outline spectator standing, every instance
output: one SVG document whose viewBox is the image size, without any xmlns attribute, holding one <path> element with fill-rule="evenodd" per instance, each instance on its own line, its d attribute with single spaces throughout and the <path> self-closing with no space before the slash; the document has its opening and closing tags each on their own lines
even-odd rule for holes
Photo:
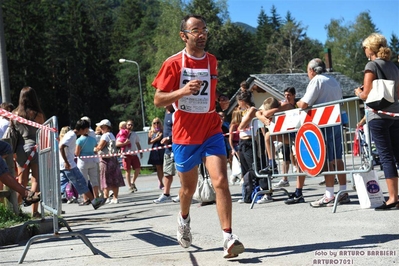
<svg viewBox="0 0 399 266">
<path fill-rule="evenodd" d="M 305 109 L 313 105 L 340 100 L 342 99 L 342 90 L 337 80 L 330 76 L 323 74 L 326 70 L 324 62 L 320 58 L 315 58 L 308 63 L 307 70 L 308 77 L 310 81 L 308 85 L 304 96 L 296 103 L 299 108 Z M 326 150 L 327 159 L 325 169 L 334 169 L 341 172 L 344 168 L 344 164 L 342 158 L 342 139 L 340 126 L 335 126 L 333 127 L 328 127 L 322 130 L 325 138 L 327 151 Z M 319 199 L 309 204 L 313 207 L 320 207 L 333 206 L 335 198 L 334 193 L 334 185 L 335 175 L 325 175 L 326 187 L 326 193 Z M 302 188 L 304 184 L 305 176 L 299 176 L 295 193 L 291 195 L 292 200 L 295 203 L 303 202 Z M 339 190 L 346 190 L 346 174 L 338 174 L 339 184 Z M 342 193 L 338 200 L 339 204 L 349 203 L 350 199 L 348 193 Z"/>
<path fill-rule="evenodd" d="M 83 120 L 84 120 L 88 122 L 89 124 L 89 130 L 87 135 L 91 137 L 96 138 L 96 134 L 94 130 L 91 127 L 91 120 L 88 116 L 84 116 L 80 119 Z"/>
<path fill-rule="evenodd" d="M 91 124 L 91 120 L 88 116 L 84 116 L 80 119 L 83 120 L 85 120 L 89 122 L 89 130 L 87 136 L 94 138 L 96 140 L 96 144 L 98 144 L 100 137 L 97 137 L 97 136 L 96 132 L 92 129 Z M 98 193 L 102 194 L 99 183 L 99 168 L 100 158 L 96 157 L 95 160 L 95 161 L 97 164 L 97 168 L 98 172 L 97 177 L 97 192 L 93 192 L 94 194 L 100 196 Z M 94 186 L 95 185 L 91 184 L 93 189 L 94 191 Z M 94 172 L 93 175 L 93 179 L 95 179 Z M 92 151 L 94 154 L 95 156 L 94 150 L 93 148 Z M 100 134 L 101 132 L 101 128 L 99 128 Z M 87 151 L 87 153 L 92 153 L 88 151 Z M 84 177 L 87 179 L 87 176 Z M 91 179 L 90 180 L 91 182 Z"/>
<path fill-rule="evenodd" d="M 141 165 L 140 161 L 143 157 L 143 152 L 141 151 L 141 147 L 138 135 L 133 131 L 134 127 L 133 120 L 126 120 L 126 126 L 129 131 L 129 138 L 124 142 L 116 141 L 116 145 L 121 148 L 126 147 L 124 152 L 136 152 L 133 154 L 126 154 L 122 161 L 126 176 L 126 182 L 129 187 L 129 189 L 133 192 L 137 191 L 137 188 L 135 184 L 141 169 Z M 133 180 L 130 179 L 130 175 L 132 168 L 134 171 Z M 138 151 L 140 151 L 140 160 L 137 155 Z"/>
<path fill-rule="evenodd" d="M 398 139 L 399 133 L 399 117 L 380 113 L 368 108 L 368 112 L 366 112 L 368 124 L 374 142 L 377 148 L 386 181 L 389 196 L 387 201 L 375 208 L 376 211 L 393 209 L 399 207 L 398 196 L 398 173 L 395 162 L 399 162 L 399 143 Z M 395 102 L 391 105 L 381 111 L 399 114 L 398 92 L 399 94 L 399 71 L 393 62 L 390 61 L 391 55 L 391 51 L 387 44 L 386 38 L 382 35 L 377 33 L 373 33 L 366 38 L 362 43 L 365 54 L 369 61 L 365 67 L 364 75 L 363 90 L 359 88 L 355 89 L 355 93 L 361 100 L 366 100 L 370 92 L 373 88 L 373 80 L 380 79 L 385 75 L 386 79 L 394 81 L 396 92 L 394 95 Z"/>
<path fill-rule="evenodd" d="M 230 156 L 232 159 L 232 175 L 230 176 L 230 180 L 232 184 L 234 184 L 242 178 L 241 171 L 242 170 L 236 171 L 240 173 L 238 176 L 235 172 L 234 172 L 236 168 L 235 167 L 241 168 L 239 161 L 239 142 L 240 138 L 238 130 L 238 127 L 242 120 L 242 115 L 240 110 L 239 109 L 235 109 L 232 113 L 232 117 L 231 122 L 229 127 L 229 131 L 228 140 L 230 148 Z"/>
<path fill-rule="evenodd" d="M 67 200 L 66 192 L 66 188 L 69 181 L 65 176 L 66 175 L 60 175 L 60 184 L 61 198 L 63 203 L 65 203 L 69 200 Z M 66 133 L 70 131 L 72 129 L 68 126 L 65 126 L 61 128 L 59 135 L 59 142 L 61 142 Z"/>
<path fill-rule="evenodd" d="M 127 122 L 125 121 L 121 121 L 119 124 L 119 131 L 116 136 L 116 140 L 123 143 L 124 142 L 127 140 L 128 140 L 130 132 L 129 131 L 126 126 Z M 130 143 L 129 145 L 124 146 L 120 148 L 121 152 L 125 152 L 126 149 L 131 147 Z"/>
<path fill-rule="evenodd" d="M 172 200 L 170 193 L 170 189 L 172 184 L 175 173 L 175 165 L 173 153 L 171 147 L 165 147 L 163 169 L 164 176 L 163 181 L 164 186 L 163 193 L 159 197 L 152 202 L 157 203 L 164 203 Z M 172 105 L 165 106 L 165 113 L 163 131 L 163 137 L 160 143 L 165 146 L 172 144 L 172 135 L 173 117 L 174 109 Z M 173 201 L 178 202 L 179 198 L 178 197 L 173 199 Z"/>
<path fill-rule="evenodd" d="M 0 138 L 2 138 L 5 132 L 9 126 L 10 125 L 10 121 L 8 118 L 1 116 L 0 119 Z M 13 104 L 11 103 L 4 102 L 0 104 L 0 108 L 1 108 L 9 112 L 12 112 L 15 108 Z M 0 180 L 0 190 L 3 190 L 3 185 Z"/>
<path fill-rule="evenodd" d="M 159 185 L 159 189 L 163 189 L 164 185 L 162 180 L 164 175 L 163 171 L 164 153 L 164 149 L 157 149 L 157 148 L 162 146 L 161 141 L 163 138 L 163 128 L 162 121 L 157 117 L 153 119 L 151 127 L 148 133 L 148 144 L 153 146 L 149 156 L 148 163 L 156 167 L 156 169 Z"/>
<path fill-rule="evenodd" d="M 217 81 L 217 62 L 216 57 L 206 52 L 205 48 L 208 35 L 208 30 L 204 17 L 195 15 L 188 15 L 181 20 L 180 31 L 180 38 L 185 44 L 185 48 L 180 52 L 168 58 L 163 64 L 152 85 L 157 89 L 154 98 L 154 104 L 158 107 L 173 104 L 176 110 L 173 128 L 173 149 L 176 167 L 180 177 L 181 187 L 179 194 L 180 200 L 180 212 L 177 217 L 178 224 L 177 239 L 182 247 L 187 248 L 191 245 L 192 239 L 190 224 L 191 217 L 189 213 L 192 197 L 196 189 L 198 177 L 198 165 L 204 162 L 209 172 L 216 194 L 216 202 L 220 223 L 223 231 L 224 247 L 224 258 L 233 258 L 244 251 L 244 246 L 232 232 L 232 205 L 227 178 L 227 167 L 226 152 L 223 144 L 224 140 L 221 131 L 220 119 L 215 109 L 217 99 L 224 111 L 228 106 L 228 97 L 218 96 L 216 89 Z"/>
<path fill-rule="evenodd" d="M 92 187 L 92 192 L 95 198 L 99 198 L 99 167 L 98 158 L 92 156 L 95 156 L 94 149 L 97 145 L 96 139 L 88 135 L 88 133 L 82 135 L 77 139 L 76 144 L 75 155 L 78 157 L 77 162 L 78 169 L 80 170 L 85 179 L 88 185 L 89 180 Z M 90 203 L 84 195 L 84 200 L 83 204 L 87 205 Z M 87 156 L 90 158 L 83 158 Z"/>
<path fill-rule="evenodd" d="M 87 185 L 86 181 L 84 177 L 78 168 L 75 162 L 75 158 L 76 144 L 77 136 L 88 134 L 89 124 L 86 120 L 80 120 L 76 122 L 74 129 L 67 132 L 62 139 L 59 144 L 60 160 L 60 169 L 61 179 L 68 179 L 73 185 L 80 195 L 84 194 L 90 201 L 94 209 L 98 209 L 103 203 L 103 200 L 99 198 L 94 198 L 93 194 L 89 189 Z"/>
<path fill-rule="evenodd" d="M 125 186 L 117 157 L 113 156 L 114 157 L 101 157 L 100 162 L 100 177 L 101 189 L 103 190 L 105 202 L 107 204 L 115 204 L 119 203 L 118 197 L 119 193 L 119 187 Z M 111 133 L 111 123 L 108 119 L 104 119 L 95 125 L 101 126 L 102 133 L 100 141 L 94 149 L 95 152 L 103 151 L 103 153 L 108 153 L 111 142 L 116 142 L 115 136 Z M 113 197 L 112 199 L 109 197 L 111 189 L 113 193 Z"/>
<path fill-rule="evenodd" d="M 18 168 L 18 173 L 23 173 L 19 175 L 19 183 L 26 187 L 29 181 L 29 175 L 31 171 L 31 190 L 38 192 L 39 190 L 39 171 L 38 156 L 36 152 L 28 165 L 25 169 L 23 167 L 35 146 L 36 146 L 36 136 L 37 128 L 32 126 L 16 122 L 15 123 L 15 129 L 22 135 L 22 139 L 18 140 L 16 151 L 16 160 Z M 37 95 L 34 89 L 26 85 L 21 91 L 17 108 L 13 111 L 16 115 L 35 122 L 41 124 L 45 123 L 45 117 L 39 103 Z M 37 218 L 42 217 L 38 211 L 38 204 L 36 203 L 32 205 L 32 217 Z"/>
</svg>

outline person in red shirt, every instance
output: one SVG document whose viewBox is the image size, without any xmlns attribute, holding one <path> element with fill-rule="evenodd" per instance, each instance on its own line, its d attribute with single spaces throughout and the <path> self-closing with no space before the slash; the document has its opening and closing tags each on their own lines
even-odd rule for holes
<svg viewBox="0 0 399 266">
<path fill-rule="evenodd" d="M 224 238 L 224 258 L 233 258 L 244 251 L 244 247 L 236 235 L 232 235 L 232 201 L 228 185 L 226 152 L 219 115 L 216 111 L 216 100 L 223 110 L 227 109 L 229 102 L 226 96 L 219 96 L 216 90 L 218 72 L 217 71 L 217 60 L 215 56 L 205 51 L 208 34 L 208 30 L 205 19 L 201 16 L 193 15 L 188 15 L 181 21 L 180 37 L 185 44 L 185 48 L 178 53 L 168 58 L 163 64 L 152 85 L 156 90 L 154 97 L 155 106 L 162 107 L 172 104 L 175 110 L 173 130 L 173 143 L 172 148 L 177 170 L 179 174 L 181 185 L 179 194 L 180 200 L 180 212 L 177 218 L 178 222 L 177 239 L 181 246 L 187 248 L 191 245 L 192 239 L 189 213 L 192 197 L 196 189 L 198 178 L 198 165 L 203 162 L 208 170 L 216 193 L 216 204 Z"/>
</svg>

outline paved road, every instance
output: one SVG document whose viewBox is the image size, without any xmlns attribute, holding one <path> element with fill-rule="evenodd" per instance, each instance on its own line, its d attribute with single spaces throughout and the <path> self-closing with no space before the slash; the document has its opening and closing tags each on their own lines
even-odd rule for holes
<svg viewBox="0 0 399 266">
<path fill-rule="evenodd" d="M 176 230 L 176 216 L 180 207 L 176 203 L 153 204 L 152 200 L 158 197 L 160 193 L 155 175 L 139 176 L 137 184 L 139 191 L 135 193 L 128 193 L 127 188 L 121 189 L 120 204 L 104 206 L 95 211 L 89 206 L 80 207 L 75 204 L 63 204 L 63 209 L 67 212 L 64 216 L 73 230 L 85 234 L 98 251 L 99 255 L 93 255 L 90 250 L 80 239 L 66 238 L 36 242 L 31 246 L 24 261 L 25 265 L 131 265 L 310 265 L 397 265 L 399 261 L 398 211 L 376 212 L 370 209 L 360 209 L 355 191 L 350 193 L 352 204 L 340 206 L 334 215 L 331 208 L 313 209 L 308 203 L 324 194 L 324 188 L 318 185 L 322 177 L 308 178 L 304 191 L 307 203 L 287 206 L 283 202 L 285 196 L 275 195 L 275 202 L 255 206 L 249 210 L 249 205 L 236 203 L 240 196 L 240 186 L 229 186 L 233 197 L 233 228 L 246 247 L 246 252 L 234 259 L 226 260 L 222 258 L 222 235 L 214 205 L 200 207 L 197 203 L 193 203 L 191 210 L 193 243 L 189 249 L 182 249 L 175 240 Z M 25 247 L 20 245 L 0 247 L 0 265 L 16 265 Z M 172 192 L 176 196 L 179 181 L 175 180 Z M 296 181 L 292 180 L 288 191 L 294 191 Z M 381 186 L 386 192 L 385 181 L 381 179 Z M 63 227 L 61 234 L 68 231 Z"/>
</svg>

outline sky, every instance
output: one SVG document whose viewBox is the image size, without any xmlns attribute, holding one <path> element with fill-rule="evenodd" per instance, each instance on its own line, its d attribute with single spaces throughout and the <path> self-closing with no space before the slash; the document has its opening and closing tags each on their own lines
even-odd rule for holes
<svg viewBox="0 0 399 266">
<path fill-rule="evenodd" d="M 302 26 L 307 28 L 306 33 L 309 38 L 319 40 L 323 45 L 327 37 L 327 31 L 323 28 L 330 23 L 331 19 L 339 19 L 344 18 L 343 25 L 355 22 L 358 15 L 362 12 L 367 12 L 371 15 L 372 21 L 389 42 L 392 33 L 399 37 L 399 0 L 272 0 L 229 0 L 227 1 L 230 18 L 232 22 L 242 22 L 257 28 L 257 19 L 262 7 L 268 17 L 271 15 L 270 10 L 273 5 L 276 7 L 277 13 L 282 18 L 286 17 L 287 11 L 290 11 L 292 16 L 297 22 L 301 22 Z"/>
</svg>

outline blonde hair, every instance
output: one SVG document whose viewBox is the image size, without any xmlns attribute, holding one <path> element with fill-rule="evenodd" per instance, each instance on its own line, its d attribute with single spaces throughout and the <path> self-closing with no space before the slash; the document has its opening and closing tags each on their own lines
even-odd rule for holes
<svg viewBox="0 0 399 266">
<path fill-rule="evenodd" d="M 378 33 L 371 33 L 362 43 L 363 48 L 367 48 L 371 50 L 377 57 L 387 61 L 388 60 L 390 60 L 391 55 L 391 51 L 389 47 L 387 46 L 387 42 L 386 38 L 382 35 Z"/>
<path fill-rule="evenodd" d="M 67 132 L 71 130 L 72 129 L 68 126 L 63 126 L 65 127 L 62 127 L 60 131 L 59 136 L 60 142 L 64 136 Z"/>
<path fill-rule="evenodd" d="M 263 109 L 265 110 L 269 110 L 274 108 L 278 108 L 280 105 L 279 101 L 276 99 L 272 97 L 268 97 L 268 98 L 264 100 L 263 105 Z"/>
<path fill-rule="evenodd" d="M 96 135 L 101 134 L 102 134 L 101 126 L 96 126 L 95 130 L 95 134 L 98 134 Z"/>
<path fill-rule="evenodd" d="M 123 128 L 123 127 L 127 128 L 126 127 L 127 122 L 125 121 L 121 121 L 119 124 L 119 129 Z"/>
<path fill-rule="evenodd" d="M 239 125 L 241 123 L 242 119 L 242 114 L 241 110 L 237 109 L 232 112 L 231 123 L 229 124 L 234 125 Z"/>
<path fill-rule="evenodd" d="M 154 122 L 159 122 L 159 127 L 158 125 L 159 131 L 163 132 L 163 124 L 161 119 L 157 117 L 156 116 L 153 120 L 152 124 L 151 122 L 151 127 L 150 132 L 154 132 L 155 130 L 154 126 Z"/>
</svg>

